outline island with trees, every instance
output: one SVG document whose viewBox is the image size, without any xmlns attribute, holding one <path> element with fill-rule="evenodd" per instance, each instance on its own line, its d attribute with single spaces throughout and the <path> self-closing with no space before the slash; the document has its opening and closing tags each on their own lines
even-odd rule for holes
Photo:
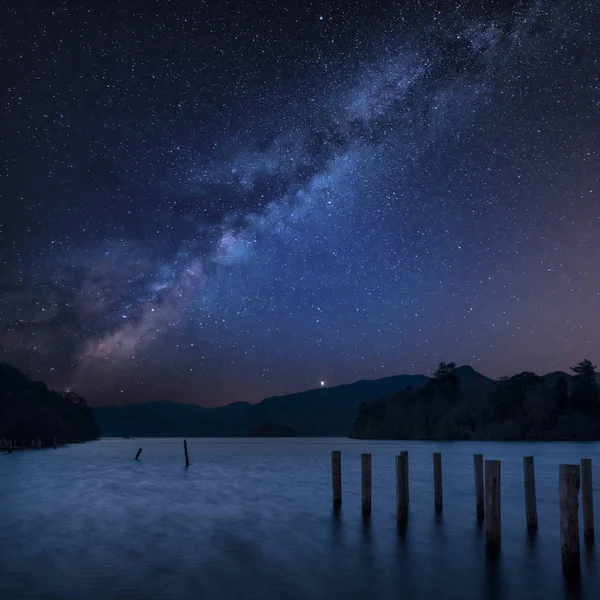
<svg viewBox="0 0 600 600">
<path fill-rule="evenodd" d="M 361 404 L 350 434 L 352 438 L 375 439 L 472 440 L 600 440 L 600 408 L 598 382 L 595 365 L 586 358 L 571 369 L 574 374 L 552 373 L 542 377 L 530 372 L 524 372 L 495 381 L 478 374 L 469 367 L 456 368 L 455 363 L 441 363 L 429 381 L 422 387 L 414 389 L 410 387 L 373 402 Z"/>
</svg>

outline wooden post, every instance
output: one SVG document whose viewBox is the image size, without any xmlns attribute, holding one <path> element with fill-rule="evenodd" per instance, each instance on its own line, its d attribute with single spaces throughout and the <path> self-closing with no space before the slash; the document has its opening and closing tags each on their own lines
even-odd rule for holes
<svg viewBox="0 0 600 600">
<path fill-rule="evenodd" d="M 37 437 L 36 439 L 35 446 L 37 449 L 41 449 L 42 445 L 41 438 Z"/>
<path fill-rule="evenodd" d="M 593 490 L 592 467 L 592 461 L 588 457 L 581 460 L 581 484 L 582 504 L 583 522 L 584 542 L 589 545 L 593 544 L 595 539 L 594 520 Z"/>
<path fill-rule="evenodd" d="M 443 508 L 443 497 L 442 474 L 442 457 L 441 453 L 433 453 L 433 466 L 434 488 L 434 494 L 435 512 L 441 512 Z"/>
<path fill-rule="evenodd" d="M 535 479 L 534 458 L 530 456 L 523 458 L 524 486 L 526 515 L 527 529 L 530 531 L 536 531 L 538 527 L 537 505 L 536 498 Z"/>
<path fill-rule="evenodd" d="M 136 462 L 138 460 L 140 455 L 141 455 L 142 449 L 141 447 L 140 447 L 137 452 L 135 458 Z"/>
<path fill-rule="evenodd" d="M 2 441 L 2 449 L 4 449 L 10 454 L 12 454 L 12 451 L 10 445 L 10 443 L 4 436 L 1 441 Z"/>
<path fill-rule="evenodd" d="M 341 463 L 341 451 L 332 451 L 331 456 L 332 479 L 333 505 L 334 509 L 340 509 L 342 502 L 342 486 Z"/>
<path fill-rule="evenodd" d="M 474 454 L 474 474 L 475 484 L 476 506 L 477 521 L 483 521 L 485 513 L 484 502 L 484 479 L 483 454 Z"/>
<path fill-rule="evenodd" d="M 57 449 L 57 437 L 55 434 L 54 439 L 54 449 Z"/>
<path fill-rule="evenodd" d="M 408 475 L 408 457 L 406 453 L 396 456 L 396 497 L 397 521 L 399 525 L 405 525 L 408 521 L 408 514 L 409 504 L 407 495 L 406 495 Z"/>
<path fill-rule="evenodd" d="M 401 451 L 401 456 L 405 456 L 406 458 L 406 476 L 404 481 L 405 483 L 405 494 L 407 505 L 409 502 L 409 462 L 408 451 Z"/>
<path fill-rule="evenodd" d="M 561 557 L 563 570 L 568 574 L 577 574 L 580 570 L 580 549 L 578 516 L 579 508 L 578 496 L 580 487 L 580 469 L 579 465 L 560 464 L 559 469 L 559 499 L 560 521 Z"/>
<path fill-rule="evenodd" d="M 187 467 L 190 465 L 188 451 L 187 442 L 184 438 L 183 445 L 184 443 L 184 451 L 186 466 Z"/>
<path fill-rule="evenodd" d="M 499 549 L 501 538 L 501 464 L 499 460 L 485 460 L 485 494 L 486 502 L 485 511 L 486 547 L 493 549 Z"/>
<path fill-rule="evenodd" d="M 362 492 L 362 512 L 363 516 L 369 516 L 371 513 L 371 489 L 372 485 L 371 470 L 371 453 L 366 454 L 361 454 L 361 470 Z"/>
</svg>

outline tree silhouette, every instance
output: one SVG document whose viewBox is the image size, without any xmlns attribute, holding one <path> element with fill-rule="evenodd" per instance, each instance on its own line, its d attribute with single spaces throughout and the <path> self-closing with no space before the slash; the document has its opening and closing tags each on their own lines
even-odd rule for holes
<svg viewBox="0 0 600 600">
<path fill-rule="evenodd" d="M 556 383 L 555 390 L 555 400 L 558 414 L 564 414 L 569 412 L 568 383 L 566 376 L 562 375 L 558 378 Z"/>
<path fill-rule="evenodd" d="M 460 388 L 460 380 L 455 370 L 456 366 L 455 362 L 446 363 L 443 361 L 439 363 L 438 367 L 432 376 L 432 383 L 449 388 L 453 392 L 458 392 Z"/>
<path fill-rule="evenodd" d="M 598 389 L 596 377 L 596 367 L 589 359 L 585 359 L 570 369 L 575 373 L 573 389 L 571 399 L 574 410 L 589 413 L 594 412 L 598 410 Z"/>
</svg>

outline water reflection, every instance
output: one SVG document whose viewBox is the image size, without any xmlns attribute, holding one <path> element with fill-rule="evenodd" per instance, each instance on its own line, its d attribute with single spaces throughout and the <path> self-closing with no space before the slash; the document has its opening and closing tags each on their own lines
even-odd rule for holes
<svg viewBox="0 0 600 600">
<path fill-rule="evenodd" d="M 582 548 L 582 579 L 563 581 L 558 534 L 557 463 L 577 460 L 578 444 L 536 445 L 536 476 L 540 530 L 535 534 L 526 533 L 523 511 L 522 456 L 531 454 L 531 448 L 518 444 L 435 444 L 444 451 L 445 484 L 443 513 L 434 513 L 430 444 L 410 445 L 411 504 L 408 524 L 397 524 L 394 469 L 397 446 L 391 443 L 296 439 L 288 441 L 188 440 L 193 463 L 187 470 L 181 464 L 181 440 L 144 440 L 143 461 L 130 460 L 140 441 L 110 441 L 61 449 L 52 453 L 24 453 L 1 460 L 0 522 L 2 526 L 0 598 L 51 598 L 96 600 L 134 598 L 157 600 L 198 598 L 248 600 L 274 598 L 329 600 L 439 598 L 444 600 L 589 598 L 600 586 L 597 555 L 592 547 Z M 484 521 L 476 521 L 472 472 L 472 453 L 502 456 L 502 552 L 486 553 Z M 373 452 L 373 513 L 363 520 L 360 503 L 360 453 Z M 329 454 L 332 447 L 343 450 L 344 506 L 337 511 L 332 508 Z M 600 465 L 600 445 L 596 445 L 595 460 Z"/>
<path fill-rule="evenodd" d="M 502 571 L 502 553 L 498 549 L 492 548 L 487 548 L 485 554 L 485 566 L 486 592 L 485 597 L 491 600 L 499 600 L 504 598 L 503 590 Z"/>
</svg>

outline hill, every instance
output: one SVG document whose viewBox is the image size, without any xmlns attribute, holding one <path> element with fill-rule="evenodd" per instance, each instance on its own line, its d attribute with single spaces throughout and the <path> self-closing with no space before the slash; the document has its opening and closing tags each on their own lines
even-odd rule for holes
<svg viewBox="0 0 600 600">
<path fill-rule="evenodd" d="M 297 436 L 347 436 L 355 418 L 358 407 L 362 402 L 370 402 L 411 385 L 416 387 L 426 385 L 428 377 L 420 375 L 400 375 L 374 380 L 361 380 L 354 383 L 327 388 L 318 388 L 284 396 L 270 397 L 254 405 L 240 402 L 213 408 L 167 401 L 148 402 L 121 406 L 92 408 L 104 436 L 126 437 L 161 436 L 247 436 L 250 430 L 256 430 L 270 424 L 292 428 Z"/>
<path fill-rule="evenodd" d="M 241 429 L 236 428 L 235 424 L 242 419 L 252 405 L 248 403 L 238 402 L 221 407 L 207 408 L 191 404 L 183 404 L 166 400 L 121 406 L 103 407 L 93 407 L 93 413 L 104 436 L 117 437 L 215 437 L 241 434 Z"/>
<path fill-rule="evenodd" d="M 0 435 L 19 443 L 29 445 L 31 441 L 39 437 L 43 445 L 52 445 L 55 435 L 60 443 L 72 441 L 85 441 L 97 439 L 100 435 L 100 431 L 84 399 L 74 393 L 61 393 L 50 390 L 44 383 L 34 381 L 17 369 L 5 363 L 0 363 Z"/>
</svg>

